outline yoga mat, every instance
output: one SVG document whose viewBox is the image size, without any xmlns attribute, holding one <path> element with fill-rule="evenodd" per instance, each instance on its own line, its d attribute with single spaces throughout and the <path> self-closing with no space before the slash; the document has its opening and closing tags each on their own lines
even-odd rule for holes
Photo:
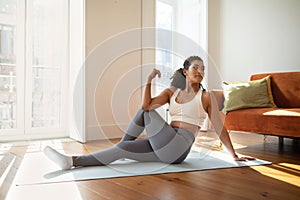
<svg viewBox="0 0 300 200">
<path fill-rule="evenodd" d="M 53 183 L 73 181 L 87 180 L 109 178 L 124 177 L 145 175 L 169 173 L 216 169 L 236 167 L 253 166 L 258 165 L 271 164 L 271 162 L 257 159 L 258 160 L 244 162 L 240 161 L 234 161 L 226 150 L 221 151 L 208 151 L 205 153 L 191 152 L 183 163 L 179 164 L 168 164 L 157 162 L 138 162 L 126 159 L 116 161 L 107 166 L 102 166 L 84 167 L 67 170 L 61 170 L 45 156 L 42 152 L 36 153 L 27 153 L 23 160 L 16 176 L 16 185 L 25 185 L 38 184 Z"/>
</svg>

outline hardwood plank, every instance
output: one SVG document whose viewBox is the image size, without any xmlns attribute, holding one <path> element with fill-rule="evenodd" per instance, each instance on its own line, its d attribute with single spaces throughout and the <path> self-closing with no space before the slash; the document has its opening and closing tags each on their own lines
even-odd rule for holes
<svg viewBox="0 0 300 200">
<path fill-rule="evenodd" d="M 198 188 L 193 188 L 185 185 L 170 181 L 159 178 L 161 176 L 159 175 L 153 175 L 151 176 L 144 176 L 130 177 L 130 179 L 117 179 L 109 180 L 124 186 L 125 186 L 134 190 L 145 193 L 152 196 L 155 199 L 188 199 L 196 199 L 199 197 L 197 193 Z M 216 195 L 212 193 L 205 196 L 210 199 L 215 199 Z"/>
<path fill-rule="evenodd" d="M 129 188 L 125 185 L 122 185 L 108 179 L 104 179 L 106 180 L 100 180 L 82 181 L 78 183 L 80 187 L 84 188 L 88 188 L 88 190 L 93 191 L 93 192 L 102 196 L 109 199 L 142 199 L 149 200 L 154 198 L 151 196 L 131 188 Z"/>
</svg>

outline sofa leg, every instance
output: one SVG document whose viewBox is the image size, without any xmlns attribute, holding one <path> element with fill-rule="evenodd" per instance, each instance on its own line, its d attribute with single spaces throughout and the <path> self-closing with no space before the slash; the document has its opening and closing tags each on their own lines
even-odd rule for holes
<svg viewBox="0 0 300 200">
<path fill-rule="evenodd" d="M 265 143 L 266 143 L 267 137 L 267 135 L 264 135 L 264 140 L 263 138 L 264 142 Z"/>
<path fill-rule="evenodd" d="M 279 145 L 283 145 L 284 141 L 284 137 L 283 136 L 279 136 Z"/>
</svg>

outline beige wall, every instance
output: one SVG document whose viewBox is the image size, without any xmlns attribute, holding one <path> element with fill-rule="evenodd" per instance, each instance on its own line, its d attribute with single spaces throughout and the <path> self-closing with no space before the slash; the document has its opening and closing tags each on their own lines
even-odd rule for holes
<svg viewBox="0 0 300 200">
<path fill-rule="evenodd" d="M 208 36 L 208 48 L 209 54 L 215 63 L 214 68 L 210 74 L 219 73 L 215 78 L 229 81 L 243 81 L 248 80 L 250 75 L 254 73 L 281 71 L 300 71 L 300 36 L 300 0 L 208 0 L 208 25 L 209 29 Z M 210 85 L 215 84 L 214 87 L 220 87 L 220 82 L 218 79 L 216 84 L 214 79 L 210 78 Z"/>
<path fill-rule="evenodd" d="M 151 43 L 155 44 L 155 32 L 151 33 L 148 30 L 145 36 L 140 28 L 150 27 L 154 27 L 155 23 L 155 0 L 86 0 L 85 11 L 85 26 L 86 60 L 85 64 L 86 102 L 85 122 L 86 130 L 86 141 L 90 140 L 121 137 L 130 122 L 132 117 L 140 106 L 142 89 L 145 78 L 153 67 L 155 56 L 153 49 L 142 50 L 143 44 L 147 43 L 147 47 Z"/>
<path fill-rule="evenodd" d="M 87 140 L 110 138 L 122 135 L 123 130 L 128 124 L 133 114 L 140 105 L 141 89 L 141 49 L 141 31 L 139 30 L 126 34 L 126 31 L 134 29 L 141 28 L 142 19 L 141 14 L 141 0 L 86 0 L 86 20 L 85 24 L 86 34 L 86 126 L 86 136 Z"/>
</svg>

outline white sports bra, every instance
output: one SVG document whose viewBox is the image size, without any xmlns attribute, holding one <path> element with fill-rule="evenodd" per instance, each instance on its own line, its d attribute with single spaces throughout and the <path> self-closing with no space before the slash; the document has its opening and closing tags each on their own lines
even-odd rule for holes
<svg viewBox="0 0 300 200">
<path fill-rule="evenodd" d="M 170 100 L 169 110 L 170 118 L 171 116 L 171 121 L 179 121 L 184 122 L 202 127 L 204 124 L 207 114 L 203 108 L 201 99 L 202 95 L 202 90 L 199 90 L 199 91 L 191 101 L 184 103 L 181 104 L 176 102 L 176 99 L 181 89 L 177 89 L 172 96 Z"/>
</svg>

